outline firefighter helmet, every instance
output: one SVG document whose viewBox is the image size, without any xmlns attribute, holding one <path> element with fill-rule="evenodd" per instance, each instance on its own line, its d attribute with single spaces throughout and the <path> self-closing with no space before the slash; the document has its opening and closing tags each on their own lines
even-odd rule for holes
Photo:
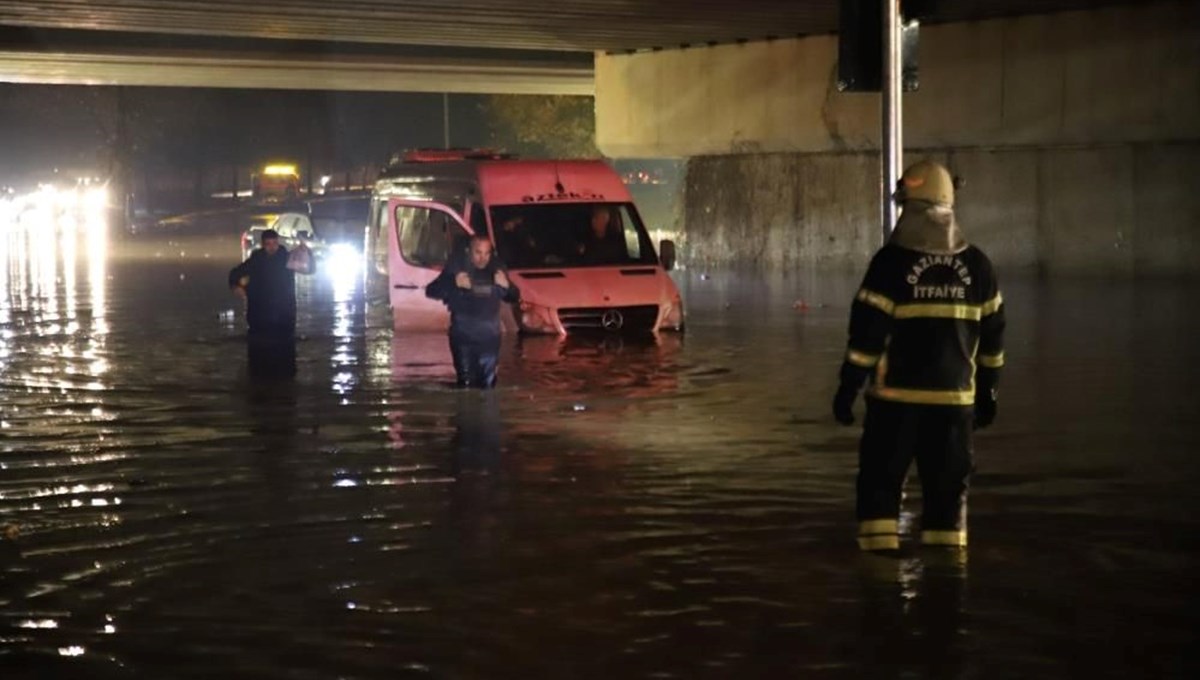
<svg viewBox="0 0 1200 680">
<path fill-rule="evenodd" d="M 951 207 L 954 203 L 954 181 L 947 169 L 940 164 L 929 160 L 924 160 L 910 166 L 904 171 L 900 184 L 900 194 L 901 200 L 921 200 L 940 205 Z"/>
</svg>

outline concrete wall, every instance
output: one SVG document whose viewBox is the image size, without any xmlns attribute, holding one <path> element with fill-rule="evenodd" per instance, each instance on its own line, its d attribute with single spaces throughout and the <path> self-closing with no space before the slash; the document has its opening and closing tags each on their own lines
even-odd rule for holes
<svg viewBox="0 0 1200 680">
<path fill-rule="evenodd" d="M 928 27 L 922 28 L 920 47 L 920 91 L 904 95 L 906 142 L 911 147 L 1045 145 L 1188 139 L 1200 139 L 1200 3 L 1191 1 L 1151 2 L 1137 6 Z M 879 148 L 878 95 L 836 92 L 836 36 L 815 37 L 626 55 L 596 55 L 597 141 L 602 151 L 613 157 L 687 156 L 748 152 L 849 150 Z"/>
<path fill-rule="evenodd" d="M 959 211 L 970 236 L 1004 265 L 1038 267 L 1047 272 L 1200 274 L 1200 215 L 1196 195 L 1200 185 L 1200 3 L 1179 1 L 922 28 L 920 56 L 921 91 L 904 96 L 907 161 L 923 155 L 942 158 L 968 180 Z M 700 262 L 789 266 L 797 263 L 860 264 L 878 243 L 878 95 L 836 92 L 836 37 L 818 37 L 596 58 L 597 141 L 602 151 L 613 156 L 691 156 L 684 198 L 685 254 Z"/>
<path fill-rule="evenodd" d="M 1045 274 L 1142 275 L 1190 276 L 1200 273 L 1200 143 L 1140 143 L 1100 147 L 984 149 L 910 151 L 910 157 L 935 157 L 969 179 L 959 195 L 958 216 L 969 240 L 981 246 L 1006 271 L 1035 269 Z M 703 156 L 690 159 L 685 188 L 682 257 L 694 266 L 749 266 L 791 269 L 802 267 L 859 267 L 879 245 L 877 191 L 878 153 L 869 152 L 788 153 Z"/>
</svg>

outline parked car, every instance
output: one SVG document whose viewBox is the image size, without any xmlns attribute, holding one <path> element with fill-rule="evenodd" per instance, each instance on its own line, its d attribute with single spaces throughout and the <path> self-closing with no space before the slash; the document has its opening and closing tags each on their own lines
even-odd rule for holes
<svg viewBox="0 0 1200 680">
<path fill-rule="evenodd" d="M 285 213 L 277 215 L 256 215 L 251 224 L 241 235 L 241 247 L 243 259 L 248 258 L 253 251 L 261 245 L 261 235 L 264 231 L 274 229 L 279 235 L 280 243 L 286 248 L 291 249 L 302 243 L 315 250 L 316 241 L 310 221 L 306 215 L 299 213 Z"/>
<path fill-rule="evenodd" d="M 360 275 L 363 269 L 367 225 L 370 206 L 370 195 L 330 197 L 308 201 L 301 212 L 286 212 L 252 224 L 242 235 L 243 256 L 247 257 L 260 243 L 262 231 L 273 228 L 280 236 L 280 243 L 290 250 L 301 243 L 310 248 L 318 262 L 317 271 L 326 275 L 347 279 Z"/>
<path fill-rule="evenodd" d="M 259 247 L 261 243 L 261 232 L 269 228 L 271 224 L 276 220 L 277 215 L 273 214 L 252 215 L 248 220 L 249 224 L 242 232 L 239 238 L 240 251 L 244 260 L 248 258 L 255 248 Z"/>
<path fill-rule="evenodd" d="M 337 196 L 311 200 L 306 203 L 308 220 L 316 240 L 315 252 L 321 262 L 319 267 L 329 275 L 346 278 L 361 275 L 363 270 L 371 197 L 364 195 Z"/>
</svg>

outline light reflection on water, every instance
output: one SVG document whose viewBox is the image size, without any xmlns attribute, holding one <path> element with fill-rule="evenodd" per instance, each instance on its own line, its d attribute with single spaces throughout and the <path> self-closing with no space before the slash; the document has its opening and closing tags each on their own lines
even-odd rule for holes
<svg viewBox="0 0 1200 680">
<path fill-rule="evenodd" d="M 1197 615 L 1181 607 L 1194 593 L 1196 432 L 1183 401 L 1197 353 L 1186 287 L 1008 286 L 1013 328 L 1000 422 L 980 440 L 969 558 L 910 550 L 899 559 L 861 556 L 854 550 L 851 512 L 856 432 L 828 424 L 827 404 L 841 353 L 853 277 L 773 279 L 680 272 L 690 313 L 688 333 L 651 342 L 507 339 L 497 392 L 455 393 L 444 335 L 392 336 L 387 310 L 362 300 L 360 283 L 340 278 L 303 280 L 295 380 L 250 380 L 239 326 L 222 320 L 236 305 L 223 286 L 237 240 L 110 244 L 103 225 L 82 220 L 49 229 L 29 216 L 1 238 L 0 379 L 5 393 L 0 434 L 0 524 L 17 532 L 0 543 L 0 669 L 5 677 L 391 677 L 405 673 L 447 677 L 631 675 L 669 677 L 1181 675 L 1195 666 L 1189 651 Z"/>
</svg>

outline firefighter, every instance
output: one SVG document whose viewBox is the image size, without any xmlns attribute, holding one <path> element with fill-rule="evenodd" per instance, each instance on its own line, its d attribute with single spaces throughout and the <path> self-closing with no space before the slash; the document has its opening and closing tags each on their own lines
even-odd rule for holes
<svg viewBox="0 0 1200 680">
<path fill-rule="evenodd" d="M 493 388 L 496 384 L 498 356 L 501 340 L 500 311 L 502 302 L 513 303 L 519 301 L 519 292 L 493 254 L 493 243 L 485 236 L 475 236 L 470 241 L 467 256 L 452 258 L 437 278 L 426 287 L 427 297 L 443 301 L 451 312 L 450 347 L 459 387 Z"/>
<path fill-rule="evenodd" d="M 991 263 L 983 252 L 965 241 L 954 216 L 954 183 L 946 168 L 936 163 L 922 160 L 905 170 L 896 195 L 904 210 L 888 243 L 875 254 L 852 306 L 847 349 L 833 406 L 834 418 L 845 426 L 854 424 L 853 403 L 867 380 L 865 428 L 860 446 L 857 491 L 858 544 L 864 550 L 894 550 L 899 548 L 898 520 L 904 482 L 915 457 L 922 490 L 921 540 L 924 545 L 962 547 L 967 546 L 966 495 L 972 464 L 972 431 L 989 426 L 995 417 L 999 371 L 1003 365 L 1004 306 Z"/>
</svg>

